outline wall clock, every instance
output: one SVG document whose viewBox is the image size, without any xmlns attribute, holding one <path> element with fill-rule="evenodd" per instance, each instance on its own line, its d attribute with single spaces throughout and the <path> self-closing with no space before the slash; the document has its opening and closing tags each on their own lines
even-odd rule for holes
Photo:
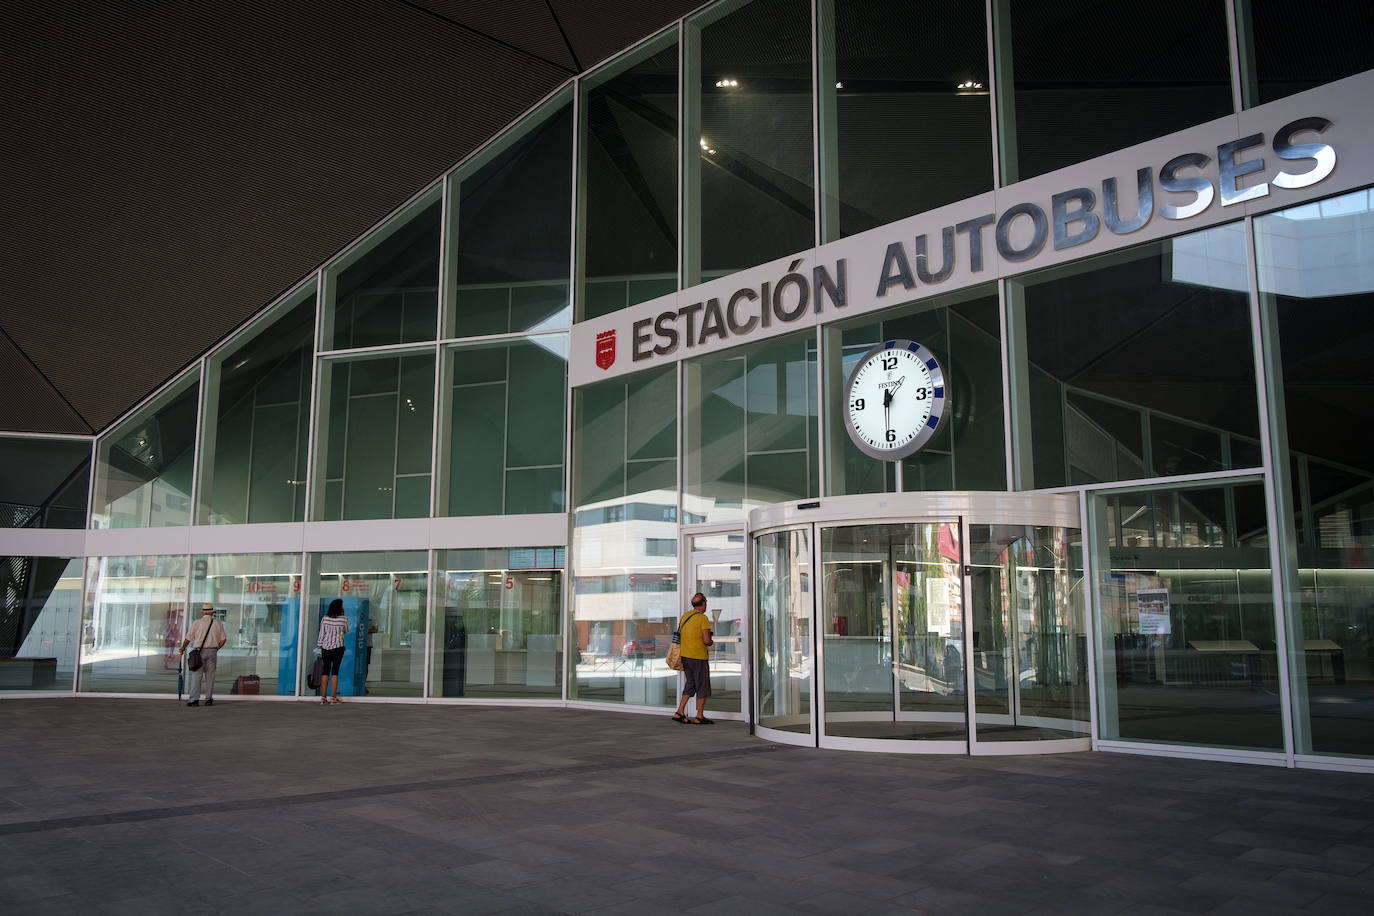
<svg viewBox="0 0 1374 916">
<path fill-rule="evenodd" d="M 930 351 L 918 343 L 903 339 L 885 341 L 866 352 L 854 367 L 846 386 L 845 412 L 846 428 L 853 442 L 864 454 L 883 460 L 899 460 L 920 450 L 939 432 L 947 412 L 949 394 L 942 365 Z"/>
</svg>

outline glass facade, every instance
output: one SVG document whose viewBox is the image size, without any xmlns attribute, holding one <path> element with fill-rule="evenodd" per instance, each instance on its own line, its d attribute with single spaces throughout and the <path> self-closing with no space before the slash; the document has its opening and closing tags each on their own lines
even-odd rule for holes
<svg viewBox="0 0 1374 916">
<path fill-rule="evenodd" d="M 764 504 L 818 495 L 816 347 L 813 335 L 773 340 L 686 363 L 684 384 L 685 466 L 684 502 L 692 519 L 710 523 L 743 519 L 748 510 Z"/>
<path fill-rule="evenodd" d="M 229 638 L 218 675 L 221 693 L 297 696 L 323 607 L 342 597 L 354 624 L 345 694 L 405 698 L 569 700 L 662 709 L 679 684 L 663 660 L 691 577 L 777 597 L 729 635 L 757 641 L 729 657 L 755 659 L 753 715 L 773 731 L 933 741 L 958 733 L 971 743 L 1084 736 L 1093 684 L 1100 741 L 1342 761 L 1374 758 L 1371 526 L 1374 470 L 1358 432 L 1370 426 L 1371 175 L 1355 172 L 1223 212 L 1217 204 L 1191 228 L 1162 212 L 1138 241 L 1102 234 L 1092 256 L 1000 265 L 935 296 L 921 230 L 915 251 L 923 288 L 875 311 L 840 302 L 747 337 L 734 348 L 682 350 L 642 371 L 569 384 L 592 321 L 756 264 L 864 244 L 859 234 L 1052 171 L 1091 190 L 1108 177 L 1084 161 L 1314 87 L 1321 102 L 1326 84 L 1374 66 L 1360 41 L 1292 42 L 1281 3 L 1163 5 L 1147 16 L 1088 0 L 1060 4 L 731 1 L 710 6 L 559 90 L 90 442 L 0 434 L 0 534 L 4 540 L 0 689 L 174 695 L 186 617 L 203 600 L 221 607 Z M 921 342 L 945 363 L 954 394 L 940 434 L 899 467 L 908 494 L 1072 490 L 1091 508 L 1081 523 L 965 525 L 957 545 L 943 520 L 771 532 L 756 544 L 745 538 L 745 517 L 758 507 L 896 492 L 897 467 L 859 452 L 844 432 L 846 378 L 865 350 L 894 338 Z M 1326 37 L 1368 32 L 1364 5 L 1316 2 L 1311 27 Z M 843 623 L 806 616 L 817 601 L 848 607 Z M 37 539 L 84 526 L 87 548 Z M 273 522 L 260 548 L 239 527 Z M 694 560 L 681 544 L 740 556 Z M 883 663 L 906 680 L 863 680 Z M 945 706 L 967 704 L 971 714 L 951 724 Z M 956 232 L 960 258 L 974 243 L 966 228 Z M 970 648 L 946 651 L 967 626 Z"/>
<path fill-rule="evenodd" d="M 430 696 L 450 698 L 562 698 L 563 647 L 561 630 L 564 548 L 438 550 L 435 555 L 436 597 L 432 626 L 435 633 Z"/>
<path fill-rule="evenodd" d="M 1006 0 L 993 0 L 1001 96 L 999 115 L 1004 183 L 1010 184 L 1229 114 L 1233 111 L 1226 10 L 1223 3 L 1194 4 L 1171 0 L 1153 5 L 1148 15 L 1100 0 L 1068 0 L 1049 7 Z M 1129 40 L 1105 41 L 1107 35 L 1130 36 Z"/>
<path fill-rule="evenodd" d="M 114 556 L 89 558 L 86 565 L 85 613 L 82 625 L 78 689 L 88 692 L 153 694 L 177 694 L 181 659 L 180 647 L 189 626 L 187 596 L 189 563 L 187 556 Z"/>
<path fill-rule="evenodd" d="M 567 327 L 571 322 L 569 287 L 572 204 L 572 107 L 566 104 L 545 118 L 530 118 L 510 137 L 466 165 L 452 181 L 450 221 L 454 327 L 444 337 L 468 337 Z"/>
<path fill-rule="evenodd" d="M 429 572 L 426 551 L 366 551 L 313 555 L 310 560 L 311 602 L 305 613 L 304 639 L 308 651 L 301 656 L 306 667 L 313 663 L 313 648 L 317 645 L 320 622 L 333 599 L 341 599 L 349 625 L 339 677 L 339 696 L 419 697 L 424 693 Z"/>
<path fill-rule="evenodd" d="M 100 440 L 98 447 L 92 519 L 96 528 L 126 528 L 183 526 L 190 524 L 200 375 L 194 371 L 179 380 Z"/>
<path fill-rule="evenodd" d="M 970 0 L 897 4 L 876 0 L 825 0 L 817 5 L 821 23 L 833 16 L 833 42 L 827 42 L 820 55 L 817 97 L 823 121 L 836 140 L 822 149 L 824 242 L 850 235 L 991 190 L 994 184 L 985 2 Z M 913 35 L 921 36 L 922 53 L 911 53 Z"/>
<path fill-rule="evenodd" d="M 1351 435 L 1374 421 L 1374 382 L 1366 355 L 1374 344 L 1374 255 L 1364 243 L 1374 232 L 1374 204 L 1367 190 L 1264 216 L 1255 222 L 1259 285 L 1263 310 L 1277 352 L 1275 374 L 1286 442 L 1289 501 L 1283 506 L 1288 539 L 1295 549 L 1296 570 L 1289 570 L 1290 625 L 1300 749 L 1309 753 L 1374 756 L 1374 718 L 1362 714 L 1374 676 L 1374 566 L 1369 559 L 1374 540 L 1374 461 L 1362 435 Z"/>
<path fill-rule="evenodd" d="M 812 48 L 810 3 L 805 0 L 757 0 L 746 5 L 720 5 L 717 10 L 732 10 L 699 28 L 699 84 L 689 90 L 697 95 L 700 128 L 697 154 L 684 164 L 700 185 L 699 234 L 691 240 L 700 263 L 690 265 L 686 285 L 791 254 L 813 245 L 815 216 L 812 144 Z"/>
<path fill-rule="evenodd" d="M 302 589 L 301 554 L 237 554 L 195 556 L 191 557 L 191 592 L 193 609 L 208 603 L 214 604 L 224 626 L 227 640 L 217 655 L 217 692 L 247 695 L 255 694 L 289 696 L 296 694 L 296 672 L 298 661 L 298 635 Z"/>
<path fill-rule="evenodd" d="M 559 334 L 518 339 L 514 341 L 457 347 L 447 352 L 451 410 L 449 417 L 447 495 L 442 501 L 448 515 L 461 516 L 559 512 L 564 510 L 564 434 L 567 386 L 567 335 Z"/>
<path fill-rule="evenodd" d="M 1099 707 L 1102 738 L 1142 742 L 1190 744 L 1257 750 L 1283 749 L 1278 649 L 1263 488 L 1255 483 L 1200 488 L 1156 489 L 1096 497 L 1100 642 Z"/>
<path fill-rule="evenodd" d="M 325 275 L 324 331 L 323 349 L 353 349 L 430 340 L 436 338 L 442 206 L 438 187 L 426 193 L 399 215 L 351 248 Z"/>
<path fill-rule="evenodd" d="M 584 136 L 583 251 L 585 282 L 581 319 L 593 318 L 674 291 L 677 287 L 678 231 L 678 45 L 672 32 L 583 83 Z"/>
<path fill-rule="evenodd" d="M 85 527 L 88 508 L 91 444 L 88 440 L 0 437 L 0 528 L 56 528 L 79 529 Z"/>
<path fill-rule="evenodd" d="M 311 380 L 316 302 L 313 286 L 287 302 L 256 334 L 215 354 L 207 362 L 207 400 L 199 481 L 200 523 L 234 524 L 304 520 L 305 510 Z"/>
<path fill-rule="evenodd" d="M 435 358 L 432 352 L 331 361 L 321 365 L 322 383 L 319 440 L 322 446 L 322 487 L 317 487 L 316 500 L 321 501 L 319 517 L 323 520 L 405 518 L 425 517 L 429 514 L 431 479 Z"/>
<path fill-rule="evenodd" d="M 4 612 L 0 619 L 0 692 L 67 691 L 72 688 L 79 643 L 83 634 L 81 605 L 83 560 L 79 558 L 0 556 L 0 591 Z"/>
<path fill-rule="evenodd" d="M 1032 459 L 1019 484 L 1024 489 L 1212 472 L 1259 465 L 1258 420 L 1243 224 L 1229 224 L 1194 234 L 1129 249 L 1109 258 L 1033 275 L 1012 285 L 1009 307 L 1024 314 L 1025 337 L 1016 343 L 1028 384 L 1019 391 Z"/>
<path fill-rule="evenodd" d="M 675 373 L 670 369 L 584 387 L 574 393 L 574 491 L 571 637 L 572 665 L 567 694 L 577 699 L 656 706 L 671 704 L 677 676 L 664 661 L 680 607 L 678 588 L 677 438 Z"/>
</svg>

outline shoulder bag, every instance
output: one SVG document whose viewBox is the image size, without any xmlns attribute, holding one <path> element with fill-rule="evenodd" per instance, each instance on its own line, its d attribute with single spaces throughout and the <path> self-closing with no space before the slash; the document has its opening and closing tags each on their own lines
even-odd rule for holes
<svg viewBox="0 0 1374 916">
<path fill-rule="evenodd" d="M 695 611 L 685 618 L 673 632 L 670 647 L 665 660 L 667 665 L 670 669 L 680 671 L 683 667 L 680 650 L 681 626 L 698 614 L 702 611 Z"/>
<path fill-rule="evenodd" d="M 202 650 L 215 623 L 214 617 L 212 614 L 206 629 L 200 645 L 189 653 L 187 659 L 187 670 L 194 672 L 200 670 L 203 665 Z"/>
</svg>

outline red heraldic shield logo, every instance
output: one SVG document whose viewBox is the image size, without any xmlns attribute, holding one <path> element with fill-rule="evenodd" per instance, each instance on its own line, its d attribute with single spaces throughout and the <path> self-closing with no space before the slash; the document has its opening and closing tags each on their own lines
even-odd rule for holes
<svg viewBox="0 0 1374 916">
<path fill-rule="evenodd" d="M 616 348 L 615 329 L 597 334 L 596 342 L 596 366 L 604 370 L 609 369 L 614 363 L 616 356 Z"/>
</svg>

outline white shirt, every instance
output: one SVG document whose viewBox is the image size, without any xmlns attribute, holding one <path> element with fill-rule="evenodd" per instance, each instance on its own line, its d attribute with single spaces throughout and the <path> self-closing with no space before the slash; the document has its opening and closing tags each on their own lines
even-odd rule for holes
<svg viewBox="0 0 1374 916">
<path fill-rule="evenodd" d="M 202 614 L 189 628 L 186 637 L 191 648 L 201 648 L 204 639 L 204 648 L 216 648 L 228 639 L 222 624 L 214 614 Z M 207 628 L 211 628 L 207 639 L 206 635 Z"/>
</svg>

